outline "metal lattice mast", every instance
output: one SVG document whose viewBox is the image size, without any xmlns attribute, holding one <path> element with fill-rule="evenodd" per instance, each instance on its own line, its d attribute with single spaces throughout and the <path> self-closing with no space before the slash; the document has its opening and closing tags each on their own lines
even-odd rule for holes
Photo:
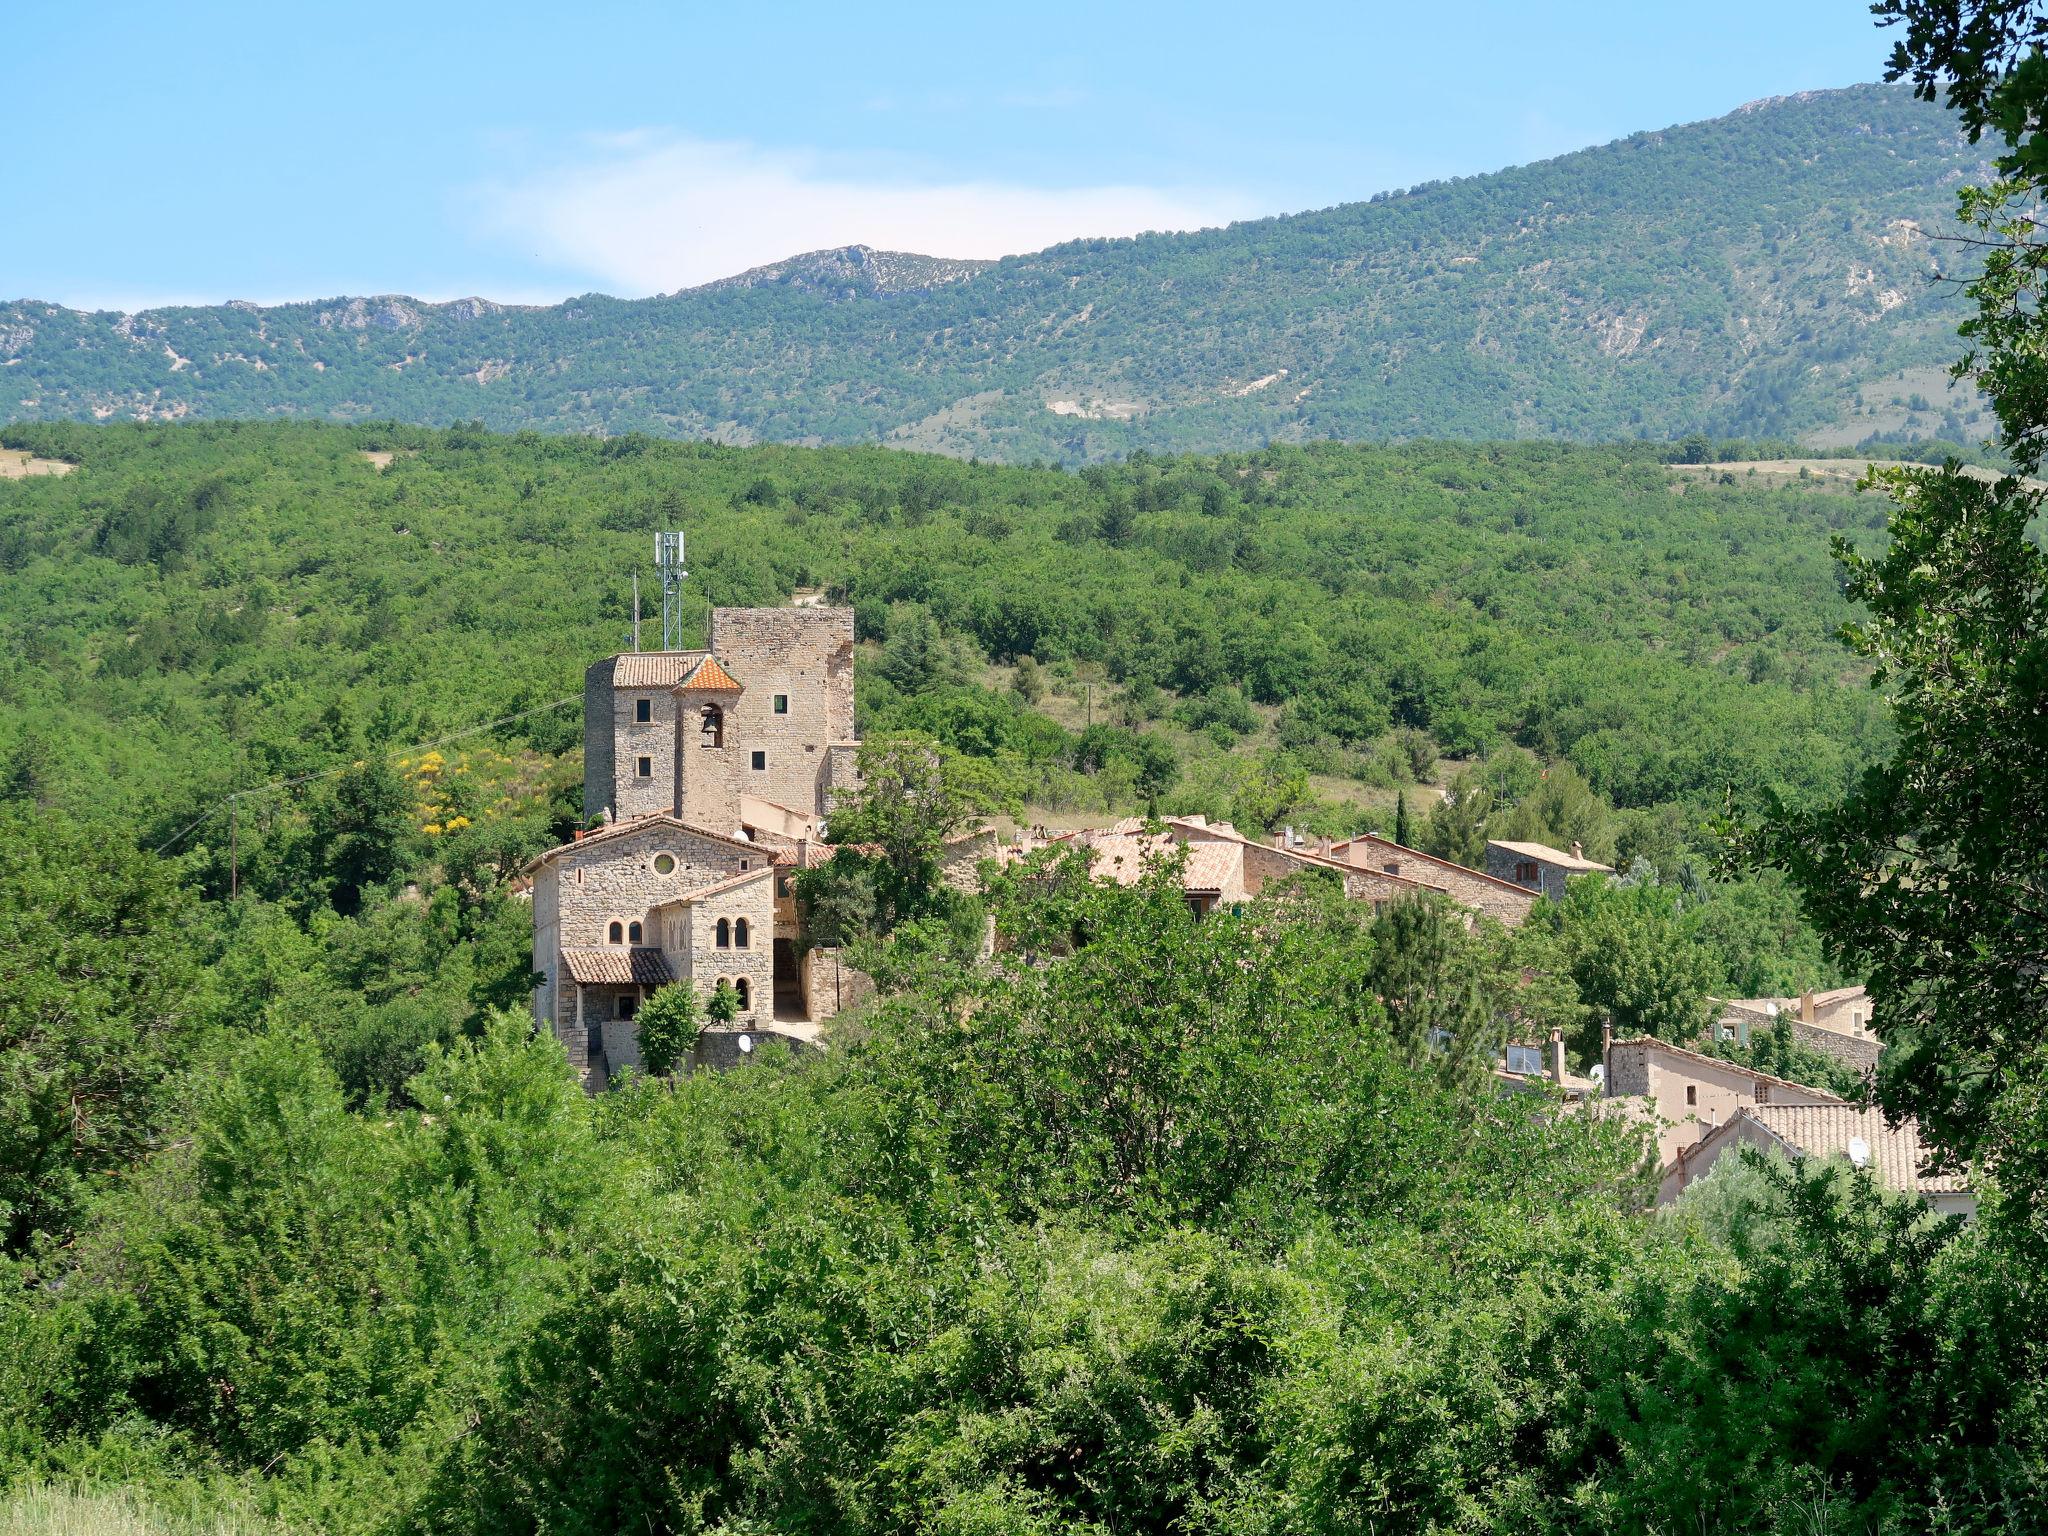
<svg viewBox="0 0 2048 1536">
<path fill-rule="evenodd" d="M 682 610 L 683 582 L 687 574 L 684 568 L 684 534 L 679 531 L 664 531 L 655 534 L 655 558 L 661 580 L 663 605 L 662 646 L 663 651 L 680 650 L 683 631 Z"/>
</svg>

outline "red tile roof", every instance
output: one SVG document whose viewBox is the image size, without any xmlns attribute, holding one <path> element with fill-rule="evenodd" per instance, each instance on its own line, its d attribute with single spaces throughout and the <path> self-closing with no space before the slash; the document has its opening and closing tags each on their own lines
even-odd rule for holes
<svg viewBox="0 0 2048 1536">
<path fill-rule="evenodd" d="M 634 652 L 623 653 L 614 658 L 612 681 L 615 688 L 671 688 L 691 672 L 709 653 L 703 650 L 688 651 Z"/>
<path fill-rule="evenodd" d="M 693 692 L 720 692 L 739 693 L 745 690 L 722 666 L 714 656 L 707 654 L 675 687 Z"/>
<path fill-rule="evenodd" d="M 661 950 L 647 947 L 627 948 L 564 948 L 561 953 L 571 979 L 580 984 L 660 986 L 674 981 L 675 977 Z"/>
<path fill-rule="evenodd" d="M 1746 1115 L 1772 1134 L 1793 1155 L 1821 1158 L 1846 1157 L 1855 1162 L 1860 1149 L 1861 1165 L 1870 1167 L 1880 1184 L 1895 1191 L 1920 1194 L 1968 1192 L 1968 1179 L 1960 1173 L 1931 1174 L 1923 1170 L 1931 1152 L 1922 1145 L 1916 1121 L 1909 1120 L 1889 1127 L 1881 1111 L 1844 1104 L 1821 1105 L 1763 1105 L 1741 1108 L 1728 1124 Z M 1862 1149 L 1851 1146 L 1860 1140 Z"/>
</svg>

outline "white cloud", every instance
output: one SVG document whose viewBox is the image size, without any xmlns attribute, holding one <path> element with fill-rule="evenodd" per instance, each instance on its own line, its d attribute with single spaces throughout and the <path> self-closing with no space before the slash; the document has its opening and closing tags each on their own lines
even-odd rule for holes
<svg viewBox="0 0 2048 1536">
<path fill-rule="evenodd" d="M 516 238 L 541 260 L 586 274 L 625 297 L 688 287 L 811 250 L 854 244 L 940 256 L 990 258 L 1033 251 L 1064 240 L 1205 227 L 1258 213 L 1244 195 L 1223 190 L 1114 185 L 1055 188 L 976 180 L 944 182 L 828 165 L 816 154 L 642 132 L 591 140 L 587 159 L 480 192 L 485 219 L 495 234 Z"/>
</svg>

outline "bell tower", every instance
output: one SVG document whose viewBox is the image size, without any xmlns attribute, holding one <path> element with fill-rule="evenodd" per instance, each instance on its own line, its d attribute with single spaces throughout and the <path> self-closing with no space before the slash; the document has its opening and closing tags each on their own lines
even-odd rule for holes
<svg viewBox="0 0 2048 1536">
<path fill-rule="evenodd" d="M 676 735 L 674 751 L 674 815 L 692 825 L 726 835 L 733 835 L 741 825 L 741 788 L 744 748 L 737 727 L 737 707 L 744 688 L 710 655 L 706 655 L 672 691 Z"/>
</svg>

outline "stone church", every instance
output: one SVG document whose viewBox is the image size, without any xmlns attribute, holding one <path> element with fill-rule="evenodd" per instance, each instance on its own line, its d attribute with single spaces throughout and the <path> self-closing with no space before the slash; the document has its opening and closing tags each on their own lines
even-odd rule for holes
<svg viewBox="0 0 2048 1536">
<path fill-rule="evenodd" d="M 829 950 L 800 954 L 791 875 L 823 857 L 823 817 L 854 781 L 853 611 L 805 604 L 782 609 L 715 609 L 705 651 L 626 652 L 595 663 L 586 672 L 584 704 L 584 812 L 591 829 L 531 863 L 536 1022 L 554 1031 L 593 1091 L 640 1061 L 634 1015 L 652 989 L 685 982 L 707 999 L 722 980 L 738 993 L 741 1010 L 730 1031 L 709 1032 L 697 1055 L 715 1065 L 767 1035 L 807 1043 L 860 982 Z"/>
</svg>

